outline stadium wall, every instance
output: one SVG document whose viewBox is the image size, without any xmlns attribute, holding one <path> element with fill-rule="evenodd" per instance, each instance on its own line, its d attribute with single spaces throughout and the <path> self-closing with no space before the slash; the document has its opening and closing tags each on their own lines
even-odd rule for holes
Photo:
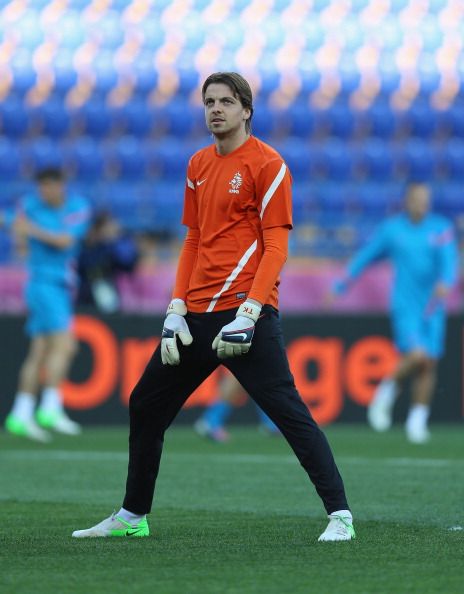
<svg viewBox="0 0 464 594">
<path fill-rule="evenodd" d="M 369 402 L 376 382 L 394 367 L 397 355 L 391 341 L 388 318 L 383 315 L 330 316 L 286 315 L 282 320 L 290 365 L 299 391 L 318 421 L 324 425 L 336 422 L 364 422 L 365 408 Z M 158 333 L 163 321 L 163 317 L 129 315 L 97 316 L 82 311 L 76 318 L 76 333 L 81 345 L 70 374 L 70 380 L 64 386 L 66 404 L 73 412 L 73 417 L 84 424 L 111 424 L 126 423 L 128 418 L 127 402 L 131 389 L 142 371 L 159 339 Z M 463 374 L 464 350 L 464 315 L 452 315 L 448 321 L 446 356 L 440 363 L 437 393 L 432 412 L 432 422 L 455 422 L 464 419 L 464 397 Z M 2 379 L 2 396 L 0 402 L 0 420 L 4 419 L 11 404 L 16 387 L 18 369 L 26 353 L 27 341 L 23 331 L 24 316 L 0 316 L 0 333 L 3 338 L 1 359 Z M 175 422 L 190 423 L 197 417 L 202 407 L 216 399 L 220 371 L 212 375 L 191 397 Z M 256 422 L 256 413 L 246 397 L 234 413 L 232 421 L 246 423 Z M 408 398 L 402 398 L 395 412 L 399 420 L 404 419 Z M 15 337 L 7 341 L 4 337 Z"/>
</svg>

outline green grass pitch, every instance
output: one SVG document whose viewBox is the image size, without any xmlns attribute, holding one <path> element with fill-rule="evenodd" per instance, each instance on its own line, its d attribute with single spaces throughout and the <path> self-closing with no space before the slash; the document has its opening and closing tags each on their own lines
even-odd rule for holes
<svg viewBox="0 0 464 594">
<path fill-rule="evenodd" d="M 88 429 L 78 438 L 57 437 L 53 443 L 44 447 L 0 433 L 0 590 L 1 594 L 136 593 L 173 594 L 283 594 L 378 594 L 435 593 L 452 594 L 464 592 L 464 433 L 462 425 L 433 427 L 433 439 L 426 447 L 408 444 L 400 427 L 385 435 L 374 434 L 365 426 L 335 425 L 325 429 L 344 478 L 355 521 L 358 540 L 346 543 L 317 543 L 317 538 L 326 526 L 324 510 L 310 482 L 282 438 L 265 437 L 252 428 L 232 428 L 232 441 L 224 446 L 201 440 L 190 428 L 174 427 L 167 434 L 154 508 L 149 519 L 152 535 L 145 539 L 71 539 L 71 532 L 97 523 L 121 505 L 127 461 L 127 428 Z"/>
</svg>

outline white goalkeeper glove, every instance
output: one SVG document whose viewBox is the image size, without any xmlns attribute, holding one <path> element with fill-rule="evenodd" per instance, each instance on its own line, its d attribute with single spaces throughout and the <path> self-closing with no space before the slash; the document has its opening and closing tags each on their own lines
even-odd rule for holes
<svg viewBox="0 0 464 594">
<path fill-rule="evenodd" d="M 179 365 L 180 361 L 180 357 L 176 339 L 178 336 L 183 346 L 191 345 L 193 338 L 184 317 L 188 311 L 183 300 L 179 299 L 173 299 L 169 305 L 167 311 L 167 315 L 164 323 L 161 342 L 161 357 L 163 365 Z"/>
<path fill-rule="evenodd" d="M 212 343 L 213 350 L 217 350 L 217 356 L 221 359 L 238 356 L 247 353 L 250 349 L 255 327 L 255 324 L 259 317 L 261 310 L 261 306 L 246 300 L 238 309 L 236 315 L 235 320 L 223 327 Z"/>
</svg>

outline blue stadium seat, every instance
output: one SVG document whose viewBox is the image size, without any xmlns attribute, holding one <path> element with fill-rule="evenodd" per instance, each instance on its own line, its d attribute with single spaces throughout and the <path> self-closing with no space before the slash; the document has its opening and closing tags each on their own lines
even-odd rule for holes
<svg viewBox="0 0 464 594">
<path fill-rule="evenodd" d="M 120 14 L 115 10 L 109 10 L 99 19 L 96 31 L 99 42 L 102 47 L 114 50 L 124 43 L 125 32 Z"/>
<path fill-rule="evenodd" d="M 435 116 L 437 119 L 437 125 L 443 133 L 461 138 L 464 137 L 464 100 L 460 99 L 454 102 L 446 111 L 438 111 Z"/>
<path fill-rule="evenodd" d="M 133 0 L 112 0 L 111 7 L 112 9 L 116 11 L 121 12 L 123 11 L 133 3 Z"/>
<path fill-rule="evenodd" d="M 361 76 L 360 71 L 355 59 L 354 55 L 348 52 L 342 56 L 338 65 L 338 70 L 341 80 L 342 88 L 345 93 L 350 93 L 359 87 Z"/>
<path fill-rule="evenodd" d="M 0 179 L 10 181 L 16 178 L 20 175 L 20 168 L 21 164 L 20 153 L 16 142 L 0 135 Z"/>
<path fill-rule="evenodd" d="M 113 89 L 118 81 L 118 73 L 114 63 L 115 56 L 112 50 L 104 49 L 106 50 L 100 49 L 93 61 L 92 66 L 96 79 L 95 84 L 96 90 L 101 93 L 105 94 Z"/>
<path fill-rule="evenodd" d="M 184 21 L 183 26 L 183 32 L 185 36 L 185 41 L 183 51 L 190 54 L 195 53 L 198 49 L 204 45 L 207 35 L 207 31 L 204 25 L 204 21 L 198 12 L 194 12 L 189 15 L 189 18 Z"/>
<path fill-rule="evenodd" d="M 456 216 L 462 216 L 463 212 L 464 196 L 464 192 L 462 183 L 442 183 L 437 185 L 434 191 L 434 205 L 436 210 L 452 218 Z"/>
<path fill-rule="evenodd" d="M 351 55 L 365 43 L 365 33 L 357 15 L 355 16 L 352 12 L 344 18 L 343 26 L 340 32 L 343 42 L 343 52 L 349 52 Z"/>
<path fill-rule="evenodd" d="M 94 96 L 81 106 L 77 111 L 76 118 L 83 129 L 83 133 L 91 136 L 100 137 L 107 135 L 110 131 L 112 126 L 112 116 L 110 107 L 100 98 Z"/>
<path fill-rule="evenodd" d="M 452 138 L 443 144 L 440 157 L 443 158 L 442 167 L 450 178 L 455 179 L 464 180 L 464 140 L 461 138 Z M 462 203 L 462 210 L 464 214 L 464 194 L 463 192 Z"/>
<path fill-rule="evenodd" d="M 144 41 L 143 43 L 144 51 L 150 51 L 153 60 L 153 52 L 157 49 L 165 42 L 166 32 L 161 23 L 159 16 L 151 13 L 145 17 L 139 25 L 140 29 L 144 36 Z"/>
<path fill-rule="evenodd" d="M 409 108 L 402 116 L 403 123 L 407 127 L 409 135 L 422 137 L 426 138 L 432 136 L 436 130 L 436 119 L 433 111 L 426 100 L 420 99 L 413 102 Z"/>
<path fill-rule="evenodd" d="M 422 47 L 423 51 L 435 52 L 442 44 L 445 36 L 444 31 L 436 17 L 436 16 L 432 14 L 429 6 L 429 13 L 422 18 L 420 27 L 421 33 Z"/>
<path fill-rule="evenodd" d="M 316 115 L 307 102 L 297 101 L 291 105 L 286 114 L 289 126 L 289 134 L 293 136 L 298 136 L 304 138 L 310 137 L 314 131 Z M 267 124 L 272 127 L 272 121 Z"/>
<path fill-rule="evenodd" d="M 384 49 L 381 54 L 378 65 L 378 70 L 380 78 L 381 90 L 384 94 L 389 95 L 397 89 L 399 85 L 401 77 L 399 72 L 393 54 L 392 56 L 393 50 Z M 396 49 L 396 44 L 393 48 Z"/>
<path fill-rule="evenodd" d="M 78 77 L 77 72 L 74 67 L 74 50 L 70 48 L 60 48 L 55 55 L 53 61 L 52 65 L 54 76 L 54 91 L 63 95 L 65 95 L 77 82 Z"/>
<path fill-rule="evenodd" d="M 30 114 L 23 102 L 19 97 L 8 96 L 3 102 L 0 102 L 0 130 L 3 135 L 16 138 L 27 134 L 30 126 Z"/>
<path fill-rule="evenodd" d="M 434 152 L 429 143 L 425 140 L 416 138 L 412 138 L 395 147 L 401 169 L 409 178 L 418 181 L 427 181 L 432 180 L 435 174 L 435 166 L 436 162 Z"/>
<path fill-rule="evenodd" d="M 56 31 L 59 41 L 60 49 L 69 49 L 74 51 L 82 45 L 86 38 L 86 29 L 81 16 L 81 12 L 77 10 L 70 10 L 68 7 L 59 18 L 56 24 Z"/>
<path fill-rule="evenodd" d="M 138 55 L 133 65 L 132 72 L 135 78 L 134 91 L 142 95 L 146 95 L 152 91 L 153 91 L 157 84 L 158 80 L 158 74 L 153 63 L 153 55 L 151 51 L 147 50 L 143 50 Z"/>
<path fill-rule="evenodd" d="M 378 136 L 385 138 L 390 138 L 396 134 L 397 121 L 395 115 L 386 98 L 380 98 L 371 105 L 362 115 L 364 121 L 369 135 Z"/>
<path fill-rule="evenodd" d="M 180 98 L 169 102 L 160 110 L 166 127 L 166 133 L 169 135 L 182 138 L 190 135 L 195 128 L 196 120 L 194 116 L 193 111 L 187 101 Z"/>
<path fill-rule="evenodd" d="M 319 186 L 317 192 L 320 209 L 333 216 L 338 215 L 346 216 L 346 212 L 348 207 L 347 192 L 346 186 L 329 182 Z"/>
<path fill-rule="evenodd" d="M 182 97 L 188 97 L 200 84 L 199 73 L 195 67 L 192 54 L 187 54 L 187 52 L 183 52 L 179 57 L 177 64 L 177 72 L 179 80 L 177 93 Z"/>
<path fill-rule="evenodd" d="M 309 98 L 309 94 L 319 88 L 321 77 L 321 73 L 315 61 L 313 53 L 311 50 L 307 50 L 302 53 L 298 66 L 298 71 L 301 82 L 301 87 L 298 99 L 307 103 Z"/>
<path fill-rule="evenodd" d="M 103 178 L 104 174 L 104 161 L 101 147 L 98 141 L 93 138 L 86 136 L 79 136 L 66 146 L 65 151 L 65 158 L 68 166 L 74 174 L 75 179 L 78 181 L 98 180 Z"/>
<path fill-rule="evenodd" d="M 357 184 L 353 194 L 353 201 L 356 203 L 357 209 L 363 217 L 370 217 L 377 216 L 379 220 L 398 209 L 398 205 L 401 200 L 401 191 L 396 184 L 390 184 L 385 181 L 369 181 L 363 183 Z"/>
<path fill-rule="evenodd" d="M 273 53 L 281 48 L 285 41 L 287 32 L 280 20 L 278 14 L 271 13 L 264 21 L 261 25 L 260 29 L 265 38 L 265 42 L 264 51 Z"/>
<path fill-rule="evenodd" d="M 181 224 L 185 183 L 184 177 L 179 181 L 171 181 L 159 180 L 151 186 L 150 199 L 153 203 L 155 213 L 153 218 L 150 222 L 150 226 L 155 229 L 160 230 L 166 229 L 180 232 L 184 230 Z"/>
<path fill-rule="evenodd" d="M 265 101 L 268 99 L 269 95 L 279 88 L 281 83 L 281 75 L 276 69 L 273 57 L 267 54 L 260 60 L 258 67 L 259 74 L 261 78 L 261 85 L 259 91 L 259 100 Z"/>
<path fill-rule="evenodd" d="M 442 74 L 437 66 L 434 54 L 424 54 L 423 52 L 419 59 L 417 68 L 420 82 L 420 93 L 424 98 L 429 96 L 439 88 L 442 80 Z"/>
<path fill-rule="evenodd" d="M 62 148 L 56 140 L 43 136 L 39 136 L 27 143 L 24 147 L 24 156 L 26 164 L 31 168 L 35 170 L 47 167 L 60 167 L 63 163 L 63 152 Z"/>
<path fill-rule="evenodd" d="M 335 103 L 321 113 L 321 115 L 326 123 L 326 127 L 330 135 L 336 137 L 344 139 L 348 139 L 353 136 L 356 126 L 355 113 L 348 103 L 343 101 L 336 101 Z"/>
<path fill-rule="evenodd" d="M 188 161 L 191 156 L 199 147 L 195 144 L 195 148 L 192 148 L 189 144 L 172 137 L 165 137 L 159 141 L 150 141 L 146 146 L 146 150 L 149 169 L 151 173 L 164 180 L 181 180 L 185 181 Z"/>
<path fill-rule="evenodd" d="M 311 171 L 311 149 L 309 143 L 300 138 L 294 137 L 289 137 L 284 140 L 285 141 L 273 143 L 282 156 L 287 164 L 294 179 L 295 180 L 302 181 L 306 179 L 309 179 Z"/>
<path fill-rule="evenodd" d="M 275 123 L 273 117 L 273 112 L 264 102 L 255 111 L 253 115 L 252 121 L 252 125 L 253 133 L 264 140 L 272 135 L 274 129 Z"/>
<path fill-rule="evenodd" d="M 36 83 L 37 75 L 32 62 L 32 55 L 30 51 L 25 48 L 16 49 L 10 61 L 10 66 L 13 78 L 12 89 L 14 93 L 22 96 L 30 90 Z"/>
<path fill-rule="evenodd" d="M 36 107 L 32 110 L 33 128 L 40 130 L 41 134 L 55 138 L 59 138 L 63 137 L 69 132 L 71 125 L 71 116 L 64 102 L 55 96 L 50 98 L 44 103 Z"/>
<path fill-rule="evenodd" d="M 19 38 L 21 47 L 26 48 L 32 51 L 34 50 L 43 43 L 45 37 L 44 32 L 40 24 L 40 11 L 30 8 L 21 15 L 20 18 L 15 21 L 14 26 L 14 32 Z"/>
<path fill-rule="evenodd" d="M 365 177 L 375 180 L 388 180 L 392 178 L 394 164 L 391 146 L 383 140 L 374 137 L 364 140 L 359 150 L 360 158 L 359 163 L 362 172 Z"/>
<path fill-rule="evenodd" d="M 120 179 L 139 179 L 144 177 L 147 163 L 146 155 L 142 143 L 132 136 L 122 136 L 108 146 L 107 153 L 110 164 L 111 170 L 115 172 Z"/>
<path fill-rule="evenodd" d="M 345 142 L 337 138 L 328 138 L 321 144 L 322 158 L 325 163 L 326 173 L 327 178 L 334 180 L 345 180 L 350 179 L 353 173 L 354 157 L 352 147 Z"/>
<path fill-rule="evenodd" d="M 152 132 L 155 110 L 149 106 L 145 100 L 138 96 L 136 96 L 126 104 L 118 108 L 113 109 L 114 114 L 117 127 L 119 131 L 125 134 L 140 137 L 148 136 Z"/>
</svg>

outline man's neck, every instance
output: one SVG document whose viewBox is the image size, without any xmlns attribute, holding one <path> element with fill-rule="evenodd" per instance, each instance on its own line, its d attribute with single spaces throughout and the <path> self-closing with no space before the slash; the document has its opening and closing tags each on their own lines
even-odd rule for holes
<svg viewBox="0 0 464 594">
<path fill-rule="evenodd" d="M 247 141 L 250 136 L 250 134 L 244 130 L 238 130 L 236 134 L 230 135 L 218 136 L 214 136 L 217 153 L 222 156 L 226 156 L 238 148 Z"/>
</svg>

